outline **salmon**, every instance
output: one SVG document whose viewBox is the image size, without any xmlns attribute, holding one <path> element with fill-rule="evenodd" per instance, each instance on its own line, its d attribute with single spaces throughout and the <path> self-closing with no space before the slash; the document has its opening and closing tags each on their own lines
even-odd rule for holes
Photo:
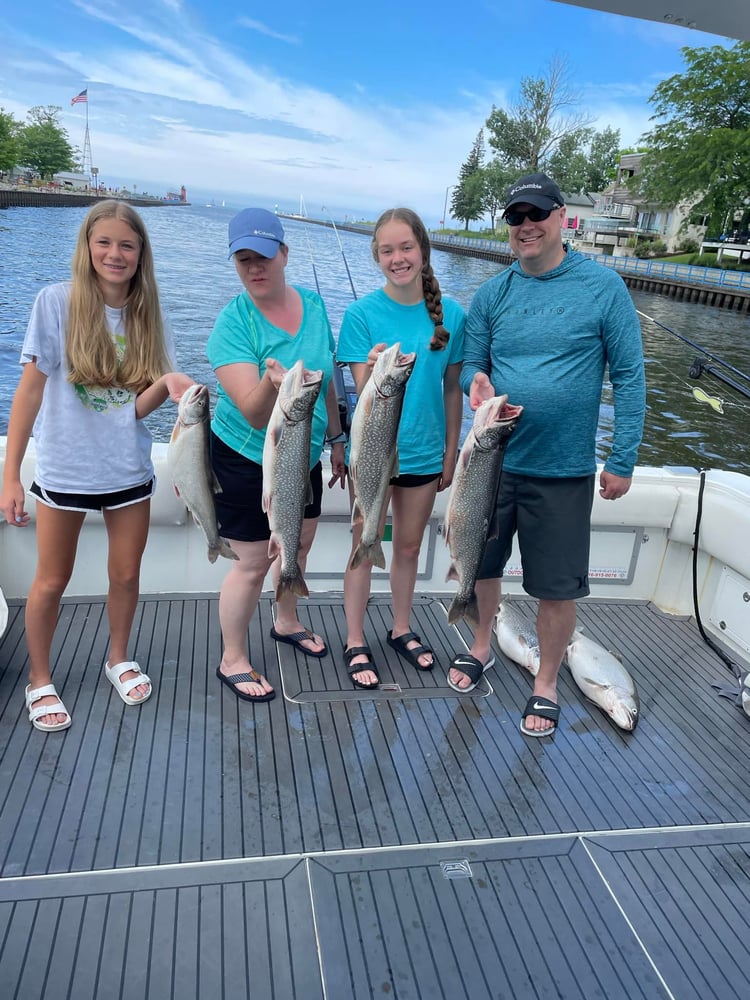
<svg viewBox="0 0 750 1000">
<path fill-rule="evenodd" d="M 213 495 L 222 491 L 211 467 L 209 449 L 210 407 L 209 389 L 205 386 L 196 384 L 188 388 L 183 395 L 178 406 L 178 415 L 171 436 L 167 454 L 168 467 L 175 490 L 206 537 L 209 562 L 214 563 L 219 555 L 234 560 L 240 559 L 226 540 L 220 537 Z"/>
</svg>

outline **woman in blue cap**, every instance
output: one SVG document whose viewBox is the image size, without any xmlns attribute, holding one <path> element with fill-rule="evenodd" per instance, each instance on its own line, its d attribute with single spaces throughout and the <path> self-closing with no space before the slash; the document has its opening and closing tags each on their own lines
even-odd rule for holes
<svg viewBox="0 0 750 1000">
<path fill-rule="evenodd" d="M 219 384 L 211 437 L 212 464 L 222 491 L 215 499 L 221 535 L 229 540 L 239 559 L 232 563 L 220 591 L 219 614 L 224 649 L 216 676 L 241 699 L 257 702 L 270 700 L 276 695 L 268 681 L 253 668 L 248 652 L 247 633 L 267 574 L 275 559 L 269 557 L 270 526 L 262 507 L 262 458 L 266 429 L 284 373 L 301 358 L 306 368 L 323 370 L 323 384 L 313 414 L 310 478 L 313 500 L 305 509 L 298 561 L 302 570 L 314 536 L 321 507 L 322 475 L 320 456 L 325 440 L 331 445 L 332 483 L 345 480 L 344 445 L 333 375 L 334 341 L 324 304 L 317 293 L 286 284 L 285 272 L 289 251 L 280 220 L 274 213 L 260 208 L 247 208 L 229 222 L 229 252 L 244 288 L 220 313 L 207 343 L 207 354 Z M 297 617 L 297 595 L 287 592 L 279 596 L 272 636 L 276 641 L 290 643 L 306 655 L 322 658 L 328 652 L 324 640 L 302 626 Z"/>
</svg>

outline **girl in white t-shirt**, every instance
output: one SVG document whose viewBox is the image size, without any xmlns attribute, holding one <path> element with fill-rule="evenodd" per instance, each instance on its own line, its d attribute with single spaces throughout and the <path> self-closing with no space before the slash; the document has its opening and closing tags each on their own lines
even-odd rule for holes
<svg viewBox="0 0 750 1000">
<path fill-rule="evenodd" d="M 33 432 L 36 453 L 35 479 L 28 491 L 35 496 L 38 562 L 26 603 L 25 628 L 30 668 L 25 700 L 32 726 L 46 732 L 69 728 L 72 719 L 51 682 L 50 651 L 61 598 L 72 573 L 80 531 L 87 511 L 102 511 L 107 532 L 109 586 L 107 606 L 110 633 L 109 656 L 104 672 L 126 705 L 139 705 L 150 696 L 153 684 L 137 663 L 128 659 L 127 648 L 139 594 L 140 565 L 147 538 L 154 472 L 151 460 L 151 435 L 141 419 L 170 397 L 177 403 L 193 379 L 174 370 L 172 338 L 162 319 L 148 234 L 138 213 L 120 200 L 107 200 L 94 205 L 83 222 L 72 261 L 72 281 L 42 288 L 33 307 L 21 355 L 23 370 L 10 412 L 0 509 L 10 526 L 25 528 L 29 523 L 20 467 Z"/>
</svg>

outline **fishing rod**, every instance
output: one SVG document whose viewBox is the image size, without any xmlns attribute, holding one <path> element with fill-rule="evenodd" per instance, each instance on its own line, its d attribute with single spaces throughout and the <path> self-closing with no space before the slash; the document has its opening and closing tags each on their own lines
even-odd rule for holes
<svg viewBox="0 0 750 1000">
<path fill-rule="evenodd" d="M 695 342 L 641 311 L 636 309 L 638 314 L 695 349 L 703 355 L 739 377 L 750 383 L 750 377 L 744 372 L 727 362 L 722 358 L 708 351 Z M 750 390 L 736 382 L 722 372 L 717 371 L 714 367 L 703 363 L 700 359 L 696 359 L 689 373 L 691 378 L 699 378 L 703 371 L 707 371 L 748 398 L 750 398 Z"/>
<path fill-rule="evenodd" d="M 317 293 L 321 296 L 321 291 L 309 234 L 306 206 L 302 195 L 300 195 L 300 215 L 304 222 L 304 229 L 310 261 L 313 273 Z"/>
<path fill-rule="evenodd" d="M 322 206 L 322 211 L 328 215 L 338 243 L 339 248 L 341 252 L 350 285 L 354 300 L 358 298 L 348 264 L 335 222 L 325 206 Z"/>
</svg>

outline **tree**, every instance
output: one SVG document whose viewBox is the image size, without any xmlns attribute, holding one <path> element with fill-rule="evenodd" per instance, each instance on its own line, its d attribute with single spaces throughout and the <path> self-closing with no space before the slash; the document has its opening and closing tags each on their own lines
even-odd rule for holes
<svg viewBox="0 0 750 1000">
<path fill-rule="evenodd" d="M 585 190 L 591 192 L 601 192 L 612 182 L 617 178 L 617 168 L 620 158 L 620 130 L 607 127 L 603 130 L 595 133 L 591 140 L 588 155 L 588 165 Z"/>
<path fill-rule="evenodd" d="M 516 178 L 516 173 L 507 169 L 498 159 L 494 159 L 483 168 L 484 192 L 482 203 L 482 208 L 490 217 L 492 230 L 494 230 L 496 217 L 500 214 L 505 204 L 508 189 Z"/>
<path fill-rule="evenodd" d="M 11 171 L 19 162 L 19 134 L 22 126 L 20 122 L 16 121 L 13 115 L 0 108 L 0 172 Z"/>
<path fill-rule="evenodd" d="M 460 169 L 458 181 L 453 193 L 451 203 L 451 211 L 454 218 L 464 220 L 466 230 L 470 221 L 481 217 L 483 213 L 484 183 L 483 169 L 484 149 L 484 129 L 480 129 L 467 159 Z"/>
<path fill-rule="evenodd" d="M 568 82 L 566 60 L 556 57 L 551 60 L 546 77 L 537 78 L 527 77 L 521 79 L 521 99 L 512 105 L 509 112 L 493 107 L 486 124 L 489 145 L 497 151 L 498 157 L 514 174 L 543 170 L 549 157 L 562 140 L 587 128 L 593 120 L 588 116 L 572 111 L 579 101 L 577 95 Z"/>
<path fill-rule="evenodd" d="M 718 45 L 707 48 L 682 48 L 687 68 L 685 72 L 671 77 L 659 84 L 650 99 L 655 108 L 654 127 L 643 137 L 650 149 L 644 157 L 638 181 L 639 194 L 646 200 L 665 205 L 687 204 L 694 214 L 710 214 L 717 231 L 731 224 L 736 212 L 745 208 L 750 191 L 750 42 L 739 42 L 731 48 Z"/>
<path fill-rule="evenodd" d="M 44 178 L 50 179 L 54 173 L 72 169 L 75 164 L 73 148 L 68 139 L 68 133 L 59 123 L 59 118 L 62 108 L 53 106 L 37 106 L 30 109 L 27 115 L 28 123 L 21 129 L 19 157 L 20 164 L 34 169 Z"/>
</svg>

